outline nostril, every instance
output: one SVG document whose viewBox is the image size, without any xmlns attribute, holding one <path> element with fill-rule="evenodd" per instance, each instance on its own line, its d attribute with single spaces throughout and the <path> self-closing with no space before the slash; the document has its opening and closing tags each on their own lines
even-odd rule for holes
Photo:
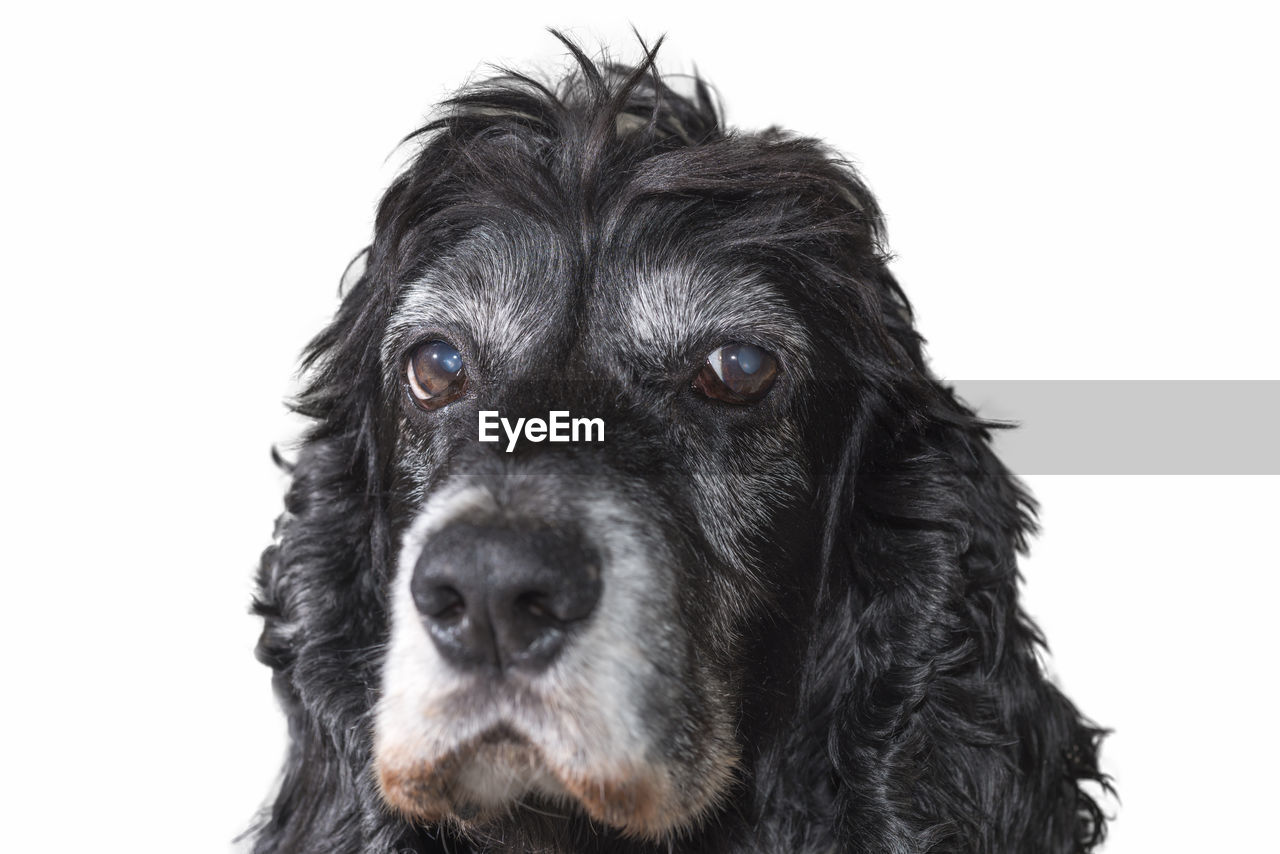
<svg viewBox="0 0 1280 854">
<path fill-rule="evenodd" d="M 443 604 L 432 616 L 436 619 L 443 622 L 453 621 L 460 618 L 464 615 L 466 608 L 464 599 L 457 591 L 447 587 L 447 594 L 450 598 L 447 604 Z"/>
<path fill-rule="evenodd" d="M 412 590 L 416 606 L 422 615 L 438 622 L 453 622 L 458 620 L 466 613 L 466 601 L 457 589 L 448 585 L 436 585 L 424 589 L 420 588 Z"/>
<path fill-rule="evenodd" d="M 560 590 L 549 591 L 541 590 L 529 590 L 515 594 L 509 601 L 512 613 L 517 616 L 530 618 L 534 624 L 550 627 L 566 628 L 590 615 L 598 599 L 600 586 L 598 580 L 565 587 Z"/>
<path fill-rule="evenodd" d="M 518 596 L 515 603 L 516 607 L 537 620 L 548 622 L 560 622 L 560 618 L 553 613 L 546 596 L 540 593 L 528 592 Z"/>
<path fill-rule="evenodd" d="M 516 609 L 544 624 L 564 624 L 564 622 L 572 622 L 573 617 L 562 612 L 547 594 L 543 593 L 530 592 L 521 594 L 516 597 Z"/>
</svg>

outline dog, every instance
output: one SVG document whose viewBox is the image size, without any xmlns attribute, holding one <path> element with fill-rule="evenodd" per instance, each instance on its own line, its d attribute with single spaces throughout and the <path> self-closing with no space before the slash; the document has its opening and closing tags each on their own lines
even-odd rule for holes
<svg viewBox="0 0 1280 854">
<path fill-rule="evenodd" d="M 909 302 L 889 270 L 880 208 L 858 174 L 821 142 L 774 128 L 756 134 L 728 129 L 705 81 L 682 87 L 655 71 L 656 46 L 633 68 L 594 60 L 565 38 L 575 67 L 555 86 L 512 71 L 466 88 L 411 139 L 420 149 L 380 200 L 373 238 L 331 324 L 308 345 L 296 410 L 309 419 L 274 544 L 263 553 L 255 609 L 265 622 L 258 648 L 288 719 L 290 746 L 279 789 L 252 831 L 256 852 L 1039 852 L 1088 852 L 1105 837 L 1098 729 L 1043 674 L 1040 632 L 1019 606 L 1017 556 L 1034 530 L 1034 500 L 991 451 L 991 429 L 927 368 Z"/>
</svg>

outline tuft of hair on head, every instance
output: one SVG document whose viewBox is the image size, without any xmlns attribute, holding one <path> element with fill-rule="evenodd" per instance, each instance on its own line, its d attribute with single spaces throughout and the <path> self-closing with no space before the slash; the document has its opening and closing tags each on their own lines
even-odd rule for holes
<svg viewBox="0 0 1280 854">
<path fill-rule="evenodd" d="M 704 143 L 724 136 L 723 111 L 709 84 L 696 74 L 662 76 L 656 63 L 665 35 L 650 45 L 637 33 L 643 57 L 634 65 L 617 63 L 605 55 L 593 60 L 576 41 L 554 28 L 551 33 L 566 47 L 573 68 L 557 80 L 541 80 L 531 74 L 497 65 L 493 76 L 467 87 L 441 105 L 441 112 L 402 140 L 427 142 L 443 133 L 460 141 L 483 137 L 536 135 L 568 145 L 562 156 L 581 165 L 580 185 L 587 186 L 599 177 L 596 173 L 607 147 L 624 141 L 637 146 L 686 147 Z M 686 80 L 691 91 L 678 91 L 672 80 Z"/>
</svg>

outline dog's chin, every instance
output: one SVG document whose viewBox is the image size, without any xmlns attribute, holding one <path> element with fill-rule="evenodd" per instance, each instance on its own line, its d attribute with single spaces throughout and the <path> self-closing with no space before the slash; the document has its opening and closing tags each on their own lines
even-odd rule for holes
<svg viewBox="0 0 1280 854">
<path fill-rule="evenodd" d="M 407 759 L 387 750 L 380 753 L 375 764 L 382 796 L 389 806 L 405 817 L 425 823 L 450 822 L 463 828 L 480 828 L 510 816 L 524 808 L 554 815 L 565 815 L 577 809 L 593 820 L 633 837 L 658 839 L 686 828 L 714 800 L 679 791 L 668 774 L 657 766 L 603 769 L 595 773 L 574 772 L 548 761 L 546 753 L 509 725 L 501 724 L 451 749 L 435 760 Z"/>
<path fill-rule="evenodd" d="M 398 761 L 393 755 L 380 757 L 378 763 L 379 782 L 384 797 L 390 805 L 406 815 L 425 821 L 455 820 L 464 823 L 489 821 L 507 812 L 532 793 L 554 798 L 565 796 L 539 751 L 510 727 L 496 726 L 478 736 L 454 747 L 435 760 Z"/>
</svg>

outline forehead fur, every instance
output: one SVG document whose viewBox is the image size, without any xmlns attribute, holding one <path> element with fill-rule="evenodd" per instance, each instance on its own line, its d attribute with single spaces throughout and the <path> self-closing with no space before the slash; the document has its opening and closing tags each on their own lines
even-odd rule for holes
<svg viewBox="0 0 1280 854">
<path fill-rule="evenodd" d="M 556 298 L 556 289 L 567 277 L 566 253 L 555 248 L 556 240 L 550 231 L 528 228 L 504 232 L 482 226 L 444 259 L 403 288 L 382 343 L 383 365 L 392 365 L 400 353 L 426 331 L 463 333 L 478 352 L 495 361 L 516 356 L 564 322 L 565 300 Z"/>
<path fill-rule="evenodd" d="M 748 339 L 800 356 L 808 351 L 808 336 L 804 325 L 772 281 L 749 271 L 724 270 L 687 263 L 637 264 L 634 281 L 622 296 L 625 332 L 634 346 L 662 356 L 676 357 L 695 346 L 731 339 Z"/>
<path fill-rule="evenodd" d="M 427 333 L 460 335 L 487 360 L 500 361 L 518 358 L 541 341 L 562 335 L 574 317 L 589 317 L 590 339 L 649 361 L 672 362 L 688 356 L 691 350 L 734 340 L 748 340 L 791 355 L 794 367 L 809 354 L 807 329 L 774 283 L 757 273 L 653 257 L 643 253 L 621 268 L 598 270 L 586 288 L 571 288 L 563 253 L 549 237 L 540 241 L 483 230 L 419 279 L 404 287 L 381 345 L 383 366 L 392 366 L 404 351 Z"/>
</svg>

